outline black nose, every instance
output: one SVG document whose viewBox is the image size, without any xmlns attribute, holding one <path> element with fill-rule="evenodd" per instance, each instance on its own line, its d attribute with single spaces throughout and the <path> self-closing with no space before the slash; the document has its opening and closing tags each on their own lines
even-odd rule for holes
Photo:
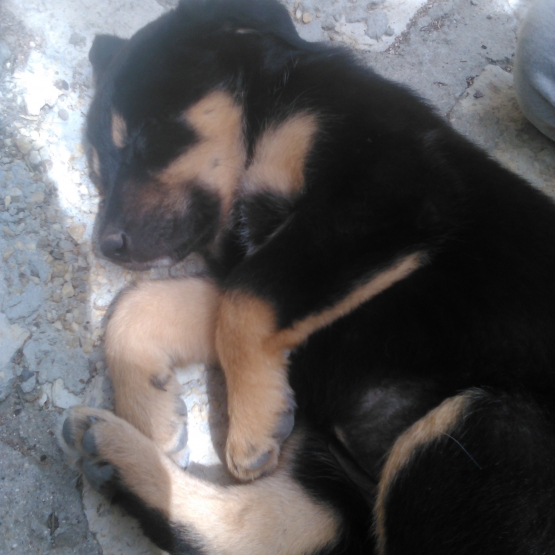
<svg viewBox="0 0 555 555">
<path fill-rule="evenodd" d="M 128 245 L 128 239 L 124 232 L 112 232 L 102 237 L 100 243 L 100 247 L 102 252 L 106 257 L 119 262 L 125 262 L 129 260 Z"/>
</svg>

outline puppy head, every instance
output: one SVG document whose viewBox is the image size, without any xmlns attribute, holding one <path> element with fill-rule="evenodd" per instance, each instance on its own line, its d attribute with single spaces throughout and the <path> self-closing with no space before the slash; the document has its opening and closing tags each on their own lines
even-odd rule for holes
<svg viewBox="0 0 555 555">
<path fill-rule="evenodd" d="M 97 89 L 87 120 L 91 172 L 104 196 L 104 207 L 99 236 L 99 246 L 105 257 L 136 270 L 176 262 L 191 252 L 210 252 L 216 249 L 221 230 L 228 224 L 231 206 L 246 165 L 246 147 L 244 137 L 244 108 L 240 101 L 244 92 L 245 75 L 269 67 L 268 42 L 290 48 L 303 42 L 297 35 L 285 9 L 273 0 L 192 0 L 181 2 L 178 8 L 143 28 L 128 41 L 104 34 L 96 38 L 89 55 L 93 67 Z"/>
</svg>

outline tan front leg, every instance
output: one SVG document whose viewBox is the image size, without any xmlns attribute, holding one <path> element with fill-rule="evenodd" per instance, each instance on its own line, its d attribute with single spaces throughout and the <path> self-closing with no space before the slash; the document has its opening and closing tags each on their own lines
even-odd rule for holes
<svg viewBox="0 0 555 555">
<path fill-rule="evenodd" d="M 158 445 L 165 452 L 181 464 L 187 437 L 185 405 L 180 397 L 180 386 L 175 376 L 174 367 L 195 363 L 213 363 L 217 361 L 215 349 L 215 326 L 220 296 L 218 288 L 209 280 L 192 278 L 187 279 L 144 282 L 124 293 L 117 303 L 114 313 L 108 323 L 106 339 L 106 355 L 115 392 L 116 413 L 129 422 Z"/>
<path fill-rule="evenodd" d="M 227 463 L 230 471 L 240 480 L 251 480 L 268 473 L 276 468 L 280 446 L 291 431 L 293 424 L 293 398 L 287 375 L 287 353 L 298 346 L 317 330 L 321 329 L 354 310 L 362 304 L 410 274 L 419 267 L 421 255 L 416 253 L 399 260 L 390 267 L 372 276 L 367 282 L 359 284 L 335 304 L 320 312 L 314 313 L 296 321 L 288 328 L 278 329 L 275 308 L 265 300 L 238 290 L 226 292 L 222 297 L 217 324 L 216 345 L 218 356 L 226 377 L 228 392 L 228 407 L 230 424 L 226 450 Z"/>
<path fill-rule="evenodd" d="M 220 308 L 216 336 L 217 352 L 226 377 L 228 392 L 229 430 L 226 449 L 227 467 L 240 480 L 251 480 L 276 469 L 280 447 L 293 428 L 293 396 L 288 384 L 286 352 L 289 346 L 283 339 L 283 335 L 277 331 L 274 312 L 271 306 L 263 300 L 241 292 L 234 291 L 224 294 Z"/>
</svg>

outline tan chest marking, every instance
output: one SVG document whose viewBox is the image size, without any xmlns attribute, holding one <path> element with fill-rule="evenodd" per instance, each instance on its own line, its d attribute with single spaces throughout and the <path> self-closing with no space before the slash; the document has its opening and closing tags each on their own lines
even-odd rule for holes
<svg viewBox="0 0 555 555">
<path fill-rule="evenodd" d="M 244 183 L 244 189 L 246 193 L 263 190 L 280 193 L 286 196 L 294 195 L 304 187 L 304 175 L 306 160 L 314 141 L 318 128 L 317 118 L 313 114 L 301 113 L 292 116 L 277 126 L 273 126 L 264 132 L 256 145 L 252 164 L 248 169 Z"/>
</svg>

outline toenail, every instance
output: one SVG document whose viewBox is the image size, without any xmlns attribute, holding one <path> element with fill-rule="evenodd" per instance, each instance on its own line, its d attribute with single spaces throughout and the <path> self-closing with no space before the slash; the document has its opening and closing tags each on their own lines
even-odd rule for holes
<svg viewBox="0 0 555 555">
<path fill-rule="evenodd" d="M 89 455 L 94 457 L 98 455 L 98 450 L 96 441 L 93 432 L 89 428 L 83 436 L 82 447 L 83 451 Z"/>
<path fill-rule="evenodd" d="M 270 459 L 271 457 L 272 452 L 268 451 L 255 460 L 252 464 L 248 466 L 249 471 L 250 470 L 257 470 L 264 466 Z"/>
<path fill-rule="evenodd" d="M 281 415 L 280 420 L 276 429 L 273 435 L 279 442 L 283 442 L 291 433 L 294 427 L 295 419 L 293 409 Z"/>
<path fill-rule="evenodd" d="M 186 426 L 183 426 L 181 432 L 180 436 L 175 447 L 174 447 L 170 453 L 171 454 L 180 452 L 180 451 L 186 447 L 188 440 L 188 432 Z"/>
<path fill-rule="evenodd" d="M 188 415 L 187 414 L 187 407 L 185 403 L 181 397 L 178 397 L 176 411 L 179 415 L 184 416 Z"/>
<path fill-rule="evenodd" d="M 73 428 L 69 418 L 66 418 L 63 424 L 62 431 L 62 436 L 66 444 L 70 447 L 75 447 L 75 441 L 73 435 Z"/>
</svg>

